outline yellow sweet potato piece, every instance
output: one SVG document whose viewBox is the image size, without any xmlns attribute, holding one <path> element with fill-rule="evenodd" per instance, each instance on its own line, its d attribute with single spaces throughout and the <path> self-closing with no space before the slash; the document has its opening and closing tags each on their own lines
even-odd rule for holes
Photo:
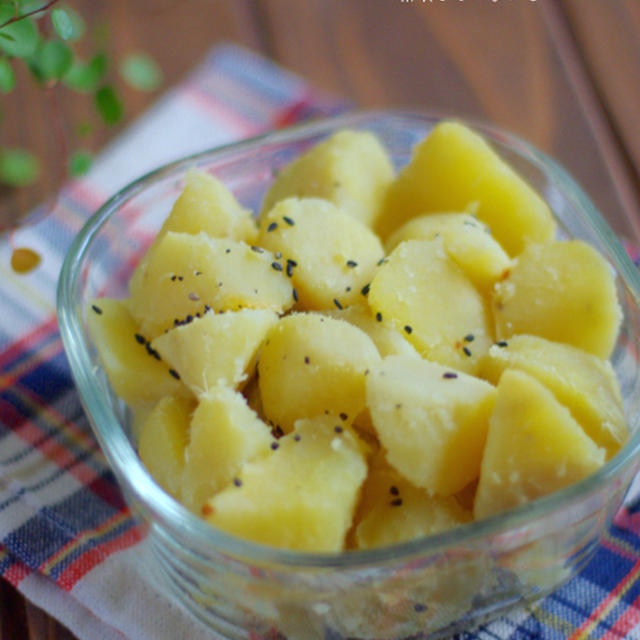
<svg viewBox="0 0 640 640">
<path fill-rule="evenodd" d="M 184 453 L 188 441 L 191 416 L 195 406 L 195 400 L 168 396 L 159 401 L 147 417 L 141 429 L 138 448 L 141 460 L 158 484 L 174 497 L 179 499 L 182 487 L 182 477 L 184 466 Z"/>
<path fill-rule="evenodd" d="M 212 238 L 203 233 L 191 234 L 168 232 L 154 250 L 141 279 L 131 283 L 129 307 L 133 315 L 141 324 L 142 333 L 154 338 L 164 331 L 203 313 L 210 307 L 215 311 L 248 308 L 261 308 L 279 312 L 289 308 L 293 303 L 293 289 L 288 277 L 274 267 L 275 259 L 268 251 L 255 251 L 248 245 L 228 239 Z"/>
<path fill-rule="evenodd" d="M 394 172 L 386 151 L 376 137 L 370 132 L 346 130 L 337 133 L 311 149 L 281 171 L 267 193 L 262 208 L 263 216 L 279 201 L 292 196 L 305 197 L 316 197 L 331 201 L 347 214 L 371 227 L 378 215 L 386 189 L 392 180 Z"/>
<path fill-rule="evenodd" d="M 549 242 L 555 235 L 555 222 L 546 203 L 493 149 L 481 136 L 459 122 L 445 121 L 436 126 L 426 138 L 415 147 L 411 161 L 400 173 L 389 189 L 377 227 L 379 234 L 384 238 L 409 219 L 425 212 L 463 211 L 475 205 L 478 218 L 490 226 L 495 237 L 511 257 L 519 254 L 529 242 Z"/>
<path fill-rule="evenodd" d="M 573 416 L 597 445 L 606 449 L 610 458 L 628 438 L 628 433 L 619 385 L 613 369 L 610 363 L 573 346 L 552 342 L 536 336 L 520 335 L 492 346 L 481 362 L 480 374 L 496 385 L 505 369 L 516 369 L 532 376 L 552 391 L 557 399 L 570 410 Z"/>
<path fill-rule="evenodd" d="M 298 308 L 307 310 L 345 307 L 362 300 L 361 290 L 370 281 L 377 263 L 384 255 L 382 246 L 376 235 L 361 222 L 347 215 L 330 202 L 316 198 L 289 198 L 278 203 L 261 219 L 259 243 L 275 254 L 282 253 L 282 263 L 286 273 L 290 275 L 299 299 Z"/>
<path fill-rule="evenodd" d="M 383 447 L 387 452 L 387 461 L 411 483 L 426 490 L 431 494 L 451 495 L 461 490 L 478 476 L 491 412 L 495 397 L 495 388 L 487 382 L 432 362 L 413 358 L 390 356 L 373 366 L 367 378 L 366 398 L 374 426 Z"/>
<path fill-rule="evenodd" d="M 256 220 L 252 216 L 251 210 L 243 208 L 225 185 L 212 175 L 202 171 L 192 170 L 185 175 L 185 185 L 153 242 L 137 266 L 132 276 L 134 282 L 143 277 L 143 272 L 152 252 L 168 231 L 193 234 L 204 232 L 211 237 L 228 238 L 254 244 L 258 233 Z"/>
<path fill-rule="evenodd" d="M 617 340 L 622 314 L 617 298 L 614 277 L 606 261 L 594 248 L 579 240 L 553 242 L 545 245 L 531 245 L 516 259 L 508 277 L 496 285 L 493 303 L 497 339 L 507 339 L 516 333 L 537 335 L 552 341 L 570 344 L 605 359 L 609 357 Z"/>
<path fill-rule="evenodd" d="M 159 359 L 159 355 L 151 349 L 148 340 L 142 335 L 139 325 L 130 314 L 124 301 L 104 297 L 93 301 L 87 307 L 87 325 L 112 388 L 126 403 L 134 406 L 143 405 L 152 406 L 163 397 L 176 394 L 189 395 L 188 391 L 171 371 L 168 365 Z"/>
<path fill-rule="evenodd" d="M 345 537 L 351 524 L 360 488 L 366 476 L 367 468 L 357 437 L 346 428 L 338 433 L 334 428 L 335 419 L 321 418 L 297 421 L 294 432 L 278 440 L 278 449 L 259 459 L 244 465 L 238 475 L 238 486 L 231 485 L 208 501 L 205 511 L 206 519 L 212 524 L 233 534 L 275 547 L 308 551 L 339 551 L 344 547 Z"/>
<path fill-rule="evenodd" d="M 503 373 L 497 388 L 495 407 L 491 418 L 474 507 L 474 516 L 479 519 L 525 503 L 577 482 L 596 470 L 604 463 L 605 453 L 587 436 L 566 407 L 560 404 L 551 392 L 534 378 L 521 371 L 508 370 Z"/>
<path fill-rule="evenodd" d="M 325 315 L 348 322 L 365 332 L 371 338 L 382 358 L 388 355 L 403 355 L 419 357 L 418 353 L 405 336 L 389 323 L 378 322 L 372 315 L 368 306 L 360 305 L 354 305 L 343 309 L 331 309 L 321 312 Z"/>
<path fill-rule="evenodd" d="M 239 311 L 216 314 L 210 311 L 186 324 L 172 329 L 152 340 L 152 347 L 158 351 L 163 359 L 177 372 L 184 383 L 198 396 L 219 384 L 237 388 L 247 379 L 254 369 L 258 350 L 269 328 L 277 322 L 278 317 L 275 312 L 265 309 L 244 309 Z"/>
<path fill-rule="evenodd" d="M 339 416 L 343 415 L 351 421 L 361 412 L 365 405 L 365 371 L 380 360 L 377 349 L 371 340 L 363 331 L 345 322 L 315 314 L 296 313 L 280 320 L 267 334 L 260 356 L 258 367 L 260 392 L 265 415 L 272 424 L 287 433 L 292 429 L 296 420 L 329 413 L 340 423 Z"/>
<path fill-rule="evenodd" d="M 184 504 L 200 516 L 206 500 L 231 483 L 245 462 L 267 454 L 275 441 L 270 430 L 247 405 L 242 395 L 226 387 L 215 387 L 201 398 L 191 420 L 189 443 L 186 448 L 181 497 Z"/>
<path fill-rule="evenodd" d="M 448 254 L 460 267 L 475 286 L 485 292 L 506 273 L 512 261 L 497 241 L 492 237 L 490 229 L 476 218 L 466 213 L 432 213 L 422 215 L 410 220 L 392 234 L 386 244 L 387 252 L 391 252 L 401 242 L 412 239 L 419 240 L 432 240 L 438 237 L 442 238 L 444 247 Z"/>
<path fill-rule="evenodd" d="M 472 374 L 477 370 L 479 357 L 487 351 L 492 341 L 490 323 L 485 303 L 481 295 L 462 271 L 449 257 L 443 247 L 442 238 L 430 241 L 412 240 L 401 243 L 388 257 L 371 282 L 368 301 L 374 316 L 382 323 L 390 322 L 397 330 L 404 332 L 407 338 L 423 357 Z"/>
<path fill-rule="evenodd" d="M 353 536 L 355 548 L 363 549 L 403 542 L 450 529 L 471 519 L 471 511 L 465 511 L 454 497 L 431 496 L 424 490 L 414 486 L 389 465 L 380 452 L 374 459 L 362 491 L 361 503 L 356 517 L 357 523 Z"/>
</svg>

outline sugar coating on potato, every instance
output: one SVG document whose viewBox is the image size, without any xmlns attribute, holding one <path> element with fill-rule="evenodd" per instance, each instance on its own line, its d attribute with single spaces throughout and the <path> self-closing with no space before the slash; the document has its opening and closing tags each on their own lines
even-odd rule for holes
<svg viewBox="0 0 640 640">
<path fill-rule="evenodd" d="M 362 331 L 349 323 L 317 314 L 295 313 L 282 319 L 268 331 L 260 356 L 258 367 L 260 393 L 265 416 L 276 427 L 287 433 L 298 419 L 330 414 L 340 421 L 353 420 L 365 407 L 365 372 L 381 358 L 371 339 Z"/>
<path fill-rule="evenodd" d="M 132 313 L 141 323 L 141 330 L 150 337 L 155 337 L 163 332 L 206 312 L 210 308 L 215 311 L 260 308 L 280 312 L 291 307 L 294 302 L 292 285 L 274 256 L 264 249 L 255 250 L 247 244 L 229 239 L 213 238 L 201 233 L 196 235 L 168 232 L 154 250 L 141 279 L 131 284 L 129 307 Z"/>
<path fill-rule="evenodd" d="M 238 474 L 236 482 L 213 497 L 206 505 L 205 516 L 210 523 L 226 531 L 260 543 L 282 548 L 309 551 L 338 551 L 343 549 L 346 534 L 351 524 L 360 488 L 366 476 L 367 467 L 358 439 L 348 428 L 336 424 L 336 420 L 325 416 L 298 421 L 293 432 L 279 439 L 278 446 L 266 456 L 244 465 Z"/>
<path fill-rule="evenodd" d="M 307 310 L 318 310 L 332 308 L 343 308 L 362 300 L 362 288 L 370 281 L 378 261 L 383 258 L 384 252 L 378 237 L 361 222 L 349 216 L 331 202 L 317 198 L 289 198 L 278 203 L 261 219 L 259 243 L 276 255 L 282 254 L 282 264 L 286 274 L 290 276 L 297 293 L 298 302 L 297 308 Z"/>
<path fill-rule="evenodd" d="M 506 369 L 516 369 L 531 375 L 552 391 L 557 399 L 570 410 L 576 420 L 597 445 L 606 449 L 609 457 L 616 453 L 628 438 L 628 432 L 624 415 L 621 394 L 618 382 L 610 362 L 570 345 L 552 342 L 538 336 L 518 335 L 493 346 L 482 360 L 479 374 L 496 385 Z"/>
<path fill-rule="evenodd" d="M 401 243 L 385 260 L 376 273 L 370 285 L 368 301 L 375 318 L 382 323 L 389 322 L 398 330 L 404 332 L 409 340 L 423 357 L 469 373 L 476 373 L 479 357 L 487 351 L 493 340 L 489 317 L 484 299 L 463 272 L 448 255 L 443 246 L 442 238 L 433 240 L 411 240 Z"/>
<path fill-rule="evenodd" d="M 360 504 L 355 519 L 355 529 L 353 533 L 353 547 L 363 549 L 388 545 L 415 539 L 450 529 L 472 519 L 471 510 L 465 510 L 454 497 L 431 496 L 424 490 L 414 486 L 386 462 L 383 454 L 379 453 L 372 461 L 367 479 L 363 486 Z"/>
<path fill-rule="evenodd" d="M 181 491 L 181 498 L 184 504 L 196 514 L 202 515 L 202 508 L 206 500 L 231 483 L 244 463 L 267 454 L 275 441 L 268 426 L 248 407 L 242 395 L 227 387 L 221 386 L 212 389 L 205 395 L 201 397 L 191 421 L 188 445 L 185 450 L 185 460 Z"/>
<path fill-rule="evenodd" d="M 495 407 L 491 418 L 474 507 L 475 518 L 483 518 L 512 507 L 518 506 L 579 481 L 602 466 L 605 460 L 605 452 L 590 439 L 564 406 L 556 399 L 552 392 L 534 378 L 521 371 L 507 370 L 503 374 L 497 387 Z"/>
<path fill-rule="evenodd" d="M 189 392 L 155 351 L 150 346 L 149 340 L 142 334 L 139 325 L 130 314 L 125 301 L 103 297 L 90 302 L 86 311 L 88 328 L 111 386 L 117 395 L 130 405 L 134 406 L 143 405 L 152 406 L 162 397 L 174 394 L 189 395 Z"/>
<path fill-rule="evenodd" d="M 570 344 L 605 359 L 610 356 L 618 336 L 622 314 L 617 298 L 614 276 L 607 262 L 594 248 L 579 240 L 569 240 L 529 246 L 515 261 L 508 277 L 496 285 L 493 300 L 493 311 L 498 339 L 507 339 L 514 334 L 534 334 L 552 341 Z"/>
<path fill-rule="evenodd" d="M 275 312 L 265 309 L 243 309 L 217 314 L 211 310 L 199 318 L 170 330 L 154 339 L 151 345 L 180 377 L 183 382 L 199 397 L 211 388 L 221 384 L 237 389 L 253 372 L 258 351 L 267 332 L 278 321 L 278 316 Z"/>
<path fill-rule="evenodd" d="M 282 169 L 264 198 L 261 218 L 278 202 L 292 196 L 303 197 L 316 197 L 331 201 L 348 215 L 368 226 L 373 226 L 378 216 L 385 193 L 394 176 L 393 168 L 386 151 L 376 136 L 366 131 L 343 130 L 315 146 Z"/>
<path fill-rule="evenodd" d="M 431 240 L 441 237 L 445 249 L 449 255 L 461 268 L 476 287 L 483 292 L 488 291 L 493 284 L 502 277 L 511 265 L 511 260 L 499 243 L 492 237 L 490 228 L 475 217 L 466 213 L 453 212 L 451 213 L 434 213 L 424 214 L 410 220 L 392 234 L 386 243 L 386 249 L 389 253 L 400 243 L 407 240 Z"/>
<path fill-rule="evenodd" d="M 196 404 L 193 399 L 170 396 L 166 396 L 160 400 L 146 418 L 141 428 L 138 444 L 139 457 L 156 482 L 175 498 L 180 499 L 182 485 L 182 477 L 184 466 L 184 455 L 189 436 L 189 430 L 192 414 Z"/>
<path fill-rule="evenodd" d="M 424 489 L 431 495 L 451 495 L 461 490 L 478 476 L 491 412 L 495 398 L 495 388 L 485 381 L 426 360 L 396 356 L 389 356 L 373 367 L 367 378 L 366 398 L 376 432 L 392 466 L 413 484 Z"/>
<path fill-rule="evenodd" d="M 402 170 L 389 188 L 383 209 L 376 228 L 382 238 L 387 238 L 392 232 L 409 219 L 426 212 L 465 211 L 470 205 L 475 206 L 478 218 L 489 225 L 496 239 L 510 256 L 518 255 L 530 242 L 546 242 L 553 239 L 556 229 L 553 217 L 546 203 L 494 150 L 481 135 L 456 121 L 444 121 L 434 127 L 428 136 L 414 148 L 412 159 Z"/>
</svg>

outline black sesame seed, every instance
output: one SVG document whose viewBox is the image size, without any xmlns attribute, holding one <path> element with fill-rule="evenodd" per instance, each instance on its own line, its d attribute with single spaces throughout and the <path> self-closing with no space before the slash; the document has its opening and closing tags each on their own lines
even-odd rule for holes
<svg viewBox="0 0 640 640">
<path fill-rule="evenodd" d="M 233 480 L 233 484 L 237 487 L 243 486 L 242 485 L 242 480 L 239 478 L 235 477 Z"/>
<path fill-rule="evenodd" d="M 367 296 L 370 290 L 370 283 L 368 283 L 361 289 L 361 293 L 363 296 Z"/>
<path fill-rule="evenodd" d="M 288 260 L 286 267 L 286 275 L 290 278 L 292 277 L 293 273 L 293 266 Z"/>
<path fill-rule="evenodd" d="M 210 311 L 211 311 L 211 307 L 207 304 L 205 304 L 204 307 L 204 312 L 206 313 Z"/>
<path fill-rule="evenodd" d="M 414 611 L 418 613 L 426 611 L 428 607 L 426 605 L 419 603 L 415 603 L 413 609 L 414 607 Z"/>
<path fill-rule="evenodd" d="M 351 287 L 349 286 L 348 285 L 345 289 L 346 292 L 350 292 L 351 291 Z"/>
<path fill-rule="evenodd" d="M 251 248 L 251 250 L 257 253 L 264 253 L 264 249 L 258 246 L 253 245 L 249 248 Z"/>
<path fill-rule="evenodd" d="M 136 341 L 140 344 L 146 344 L 146 340 L 145 337 L 140 334 L 136 333 L 135 336 Z"/>
<path fill-rule="evenodd" d="M 298 294 L 296 289 L 294 287 L 292 290 L 292 294 L 294 301 L 298 302 Z"/>
<path fill-rule="evenodd" d="M 412 327 L 410 325 L 406 325 L 404 326 L 404 330 L 407 334 L 411 334 L 412 332 Z"/>
<path fill-rule="evenodd" d="M 295 221 L 291 218 L 286 216 L 283 216 L 283 221 L 290 226 L 294 226 L 295 225 Z"/>
<path fill-rule="evenodd" d="M 334 426 L 334 431 L 337 433 L 341 433 L 343 432 L 343 428 L 339 425 L 335 425 L 337 426 Z"/>
<path fill-rule="evenodd" d="M 278 262 L 272 262 L 271 265 L 274 270 L 279 271 L 283 271 L 283 269 L 282 265 Z"/>
<path fill-rule="evenodd" d="M 507 341 L 499 341 L 495 344 L 498 346 L 502 348 L 507 347 L 508 345 Z"/>
<path fill-rule="evenodd" d="M 336 307 L 341 310 L 343 309 L 343 307 L 339 301 L 335 298 L 334 297 L 333 301 Z"/>
<path fill-rule="evenodd" d="M 278 260 L 282 258 L 282 253 L 280 251 L 276 251 L 278 252 L 275 252 L 274 257 Z"/>
<path fill-rule="evenodd" d="M 171 281 L 176 281 L 177 277 L 176 275 L 172 275 L 171 277 Z"/>
<path fill-rule="evenodd" d="M 196 276 L 198 276 L 202 275 L 202 272 L 197 270 L 197 271 L 194 272 L 195 277 Z"/>
<path fill-rule="evenodd" d="M 301 435 L 297 433 L 294 436 L 294 440 L 296 441 L 300 441 L 301 439 Z"/>
<path fill-rule="evenodd" d="M 356 261 L 352 260 L 347 260 L 346 265 L 347 267 L 354 268 L 358 266 L 358 264 Z"/>
<path fill-rule="evenodd" d="M 382 322 L 382 316 L 381 312 L 377 312 L 375 317 L 378 322 Z"/>
<path fill-rule="evenodd" d="M 400 495 L 399 494 L 399 489 L 394 485 L 392 485 L 389 490 L 390 494 L 396 496 Z"/>
<path fill-rule="evenodd" d="M 468 342 L 472 342 L 475 338 L 476 337 L 472 334 L 468 334 L 464 337 L 464 341 Z"/>
<path fill-rule="evenodd" d="M 344 421 L 346 421 L 348 419 L 348 415 L 345 413 L 343 412 L 339 414 L 340 419 Z"/>
<path fill-rule="evenodd" d="M 377 266 L 381 266 L 383 264 L 387 262 L 387 258 L 382 258 L 378 261 Z"/>
<path fill-rule="evenodd" d="M 145 342 L 145 345 L 147 353 L 158 360 L 160 360 L 161 359 L 159 353 L 153 348 L 151 346 L 149 342 Z"/>
<path fill-rule="evenodd" d="M 304 360 L 305 364 L 309 364 L 310 362 L 310 360 L 308 356 L 305 356 Z"/>
<path fill-rule="evenodd" d="M 276 451 L 279 447 L 280 446 L 278 442 L 272 442 L 271 445 L 270 444 L 272 450 Z"/>
<path fill-rule="evenodd" d="M 179 276 L 177 277 L 178 281 L 183 281 L 184 277 L 183 279 L 183 276 Z"/>
<path fill-rule="evenodd" d="M 446 379 L 454 379 L 458 377 L 457 373 L 453 372 L 445 372 L 442 377 Z"/>
<path fill-rule="evenodd" d="M 466 356 L 470 357 L 472 354 L 472 353 L 469 348 L 465 346 L 463 349 L 462 349 Z"/>
<path fill-rule="evenodd" d="M 231 251 L 230 247 L 229 249 L 228 247 L 225 251 L 226 254 L 229 254 Z"/>
<path fill-rule="evenodd" d="M 92 304 L 92 309 L 96 314 L 101 315 L 103 312 L 101 308 L 94 304 L 93 306 Z"/>
<path fill-rule="evenodd" d="M 297 267 L 298 265 L 297 261 L 296 261 L 292 259 L 287 259 L 287 264 L 289 264 L 293 267 Z"/>
<path fill-rule="evenodd" d="M 176 371 L 173 369 L 169 369 L 169 374 L 173 377 L 178 380 L 180 380 L 180 376 L 177 371 Z"/>
<path fill-rule="evenodd" d="M 275 230 L 278 226 L 276 222 L 271 222 L 267 228 L 267 232 L 271 232 Z"/>
<path fill-rule="evenodd" d="M 403 503 L 402 498 L 396 498 L 390 501 L 391 506 L 401 506 Z"/>
</svg>

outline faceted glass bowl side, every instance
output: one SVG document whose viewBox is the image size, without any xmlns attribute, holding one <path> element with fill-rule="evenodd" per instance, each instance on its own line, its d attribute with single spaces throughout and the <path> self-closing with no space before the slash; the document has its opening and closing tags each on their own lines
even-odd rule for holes
<svg viewBox="0 0 640 640">
<path fill-rule="evenodd" d="M 119 192 L 88 221 L 71 246 L 62 269 L 58 291 L 58 312 L 62 337 L 81 398 L 96 435 L 133 510 L 148 528 L 140 569 L 152 572 L 159 585 L 208 625 L 230 638 L 277 637 L 277 632 L 289 638 L 379 638 L 438 637 L 469 628 L 552 591 L 587 564 L 605 527 L 610 523 L 638 466 L 640 446 L 640 370 L 637 357 L 640 338 L 640 277 L 616 237 L 575 182 L 549 158 L 517 138 L 485 126 L 474 126 L 547 199 L 558 221 L 561 236 L 580 238 L 597 247 L 614 269 L 625 321 L 611 361 L 620 380 L 631 437 L 626 446 L 596 474 L 573 486 L 519 508 L 436 535 L 387 548 L 340 554 L 311 554 L 271 549 L 229 536 L 196 518 L 157 486 L 141 464 L 132 439 L 127 409 L 111 390 L 86 328 L 85 303 L 99 295 L 126 297 L 129 276 L 181 190 L 183 176 L 191 167 L 209 171 L 221 179 L 244 205 L 256 209 L 275 173 L 299 154 L 339 129 L 358 128 L 373 131 L 387 148 L 397 168 L 409 162 L 413 146 L 427 134 L 440 118 L 421 113 L 363 112 L 300 126 L 192 156 L 146 175 Z"/>
</svg>

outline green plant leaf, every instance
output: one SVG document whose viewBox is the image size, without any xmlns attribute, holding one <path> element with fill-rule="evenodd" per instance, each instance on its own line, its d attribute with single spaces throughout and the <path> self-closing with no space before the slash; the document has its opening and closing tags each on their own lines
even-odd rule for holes
<svg viewBox="0 0 640 640">
<path fill-rule="evenodd" d="M 0 38 L 0 49 L 11 57 L 25 58 L 31 55 L 35 52 L 39 41 L 39 34 L 37 24 L 30 18 L 24 18 L 3 27 L 0 31 L 5 36 L 9 36 L 12 40 L 6 37 Z"/>
<path fill-rule="evenodd" d="M 0 25 L 4 24 L 15 16 L 15 5 L 11 2 L 2 2 L 0 5 Z"/>
<path fill-rule="evenodd" d="M 15 77 L 13 69 L 9 61 L 4 58 L 0 58 L 0 92 L 5 93 L 10 93 L 15 86 Z"/>
<path fill-rule="evenodd" d="M 73 60 L 73 53 L 66 44 L 58 40 L 49 40 L 43 44 L 39 54 L 39 61 L 40 67 L 46 78 L 51 78 L 60 79 L 70 70 Z"/>
<path fill-rule="evenodd" d="M 89 152 L 81 150 L 73 152 L 69 159 L 69 172 L 72 177 L 78 177 L 85 174 L 90 169 L 92 162 L 92 156 Z"/>
<path fill-rule="evenodd" d="M 78 60 L 74 60 L 73 65 L 65 76 L 64 79 L 65 84 L 76 91 L 84 93 L 95 92 L 105 74 L 108 66 L 105 54 L 97 54 L 87 63 Z"/>
<path fill-rule="evenodd" d="M 95 93 L 95 104 L 99 114 L 106 125 L 114 125 L 121 120 L 124 112 L 122 103 L 118 95 L 113 87 L 109 85 L 104 85 Z"/>
<path fill-rule="evenodd" d="M 142 53 L 135 53 L 127 56 L 122 60 L 119 70 L 122 77 L 129 85 L 136 89 L 144 91 L 153 91 L 162 83 L 162 72 L 154 60 L 149 55 Z"/>
<path fill-rule="evenodd" d="M 37 158 L 30 152 L 26 150 L 17 148 L 11 149 L 0 149 L 0 181 L 6 185 L 14 187 L 18 187 L 25 186 L 33 182 L 37 179 L 40 168 Z"/>
<path fill-rule="evenodd" d="M 76 41 L 84 34 L 86 26 L 83 19 L 77 12 L 70 8 L 66 7 L 62 8 L 56 8 L 51 11 L 51 20 L 57 34 L 65 41 Z"/>
</svg>

